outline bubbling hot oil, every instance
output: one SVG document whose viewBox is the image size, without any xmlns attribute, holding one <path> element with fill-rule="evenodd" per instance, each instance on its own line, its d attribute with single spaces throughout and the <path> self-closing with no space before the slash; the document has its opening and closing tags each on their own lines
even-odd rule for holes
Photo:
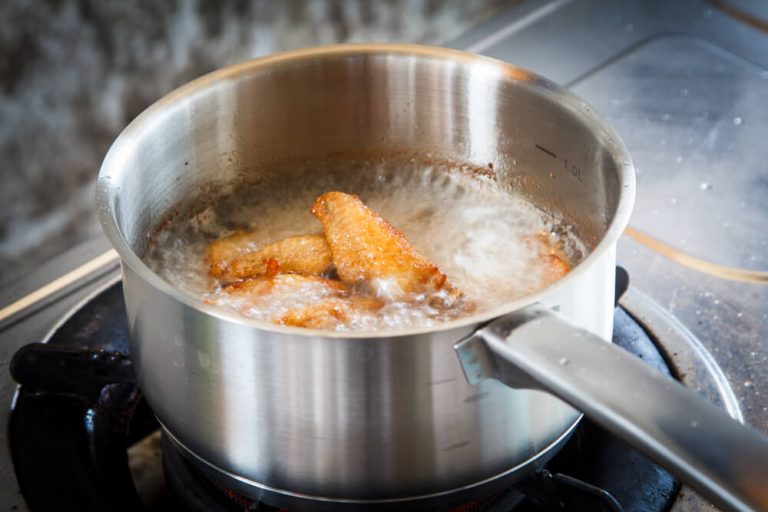
<svg viewBox="0 0 768 512">
<path fill-rule="evenodd" d="M 153 270 L 173 285 L 196 297 L 256 319 L 271 321 L 281 317 L 292 304 L 310 305 L 321 298 L 322 292 L 313 287 L 299 288 L 290 298 L 247 299 L 225 295 L 216 281 L 209 274 L 204 252 L 209 243 L 238 229 L 247 229 L 256 232 L 256 246 L 296 235 L 322 232 L 322 227 L 308 210 L 317 196 L 332 190 L 357 194 L 372 209 L 402 231 L 415 249 L 436 264 L 452 283 L 465 294 L 464 303 L 473 306 L 462 311 L 475 314 L 490 310 L 541 289 L 549 283 L 547 262 L 532 239 L 544 233 L 572 267 L 586 255 L 587 248 L 558 214 L 541 211 L 516 192 L 504 188 L 490 178 L 456 170 L 426 166 L 405 170 L 396 166 L 382 164 L 356 172 L 311 172 L 302 179 L 287 179 L 280 184 L 267 187 L 263 194 L 231 195 L 189 218 L 172 222 L 160 232 L 147 249 L 145 260 Z M 456 313 L 435 310 L 432 301 L 418 297 L 414 300 L 388 302 L 378 310 L 356 311 L 338 330 L 392 330 L 430 326 L 456 317 Z"/>
</svg>

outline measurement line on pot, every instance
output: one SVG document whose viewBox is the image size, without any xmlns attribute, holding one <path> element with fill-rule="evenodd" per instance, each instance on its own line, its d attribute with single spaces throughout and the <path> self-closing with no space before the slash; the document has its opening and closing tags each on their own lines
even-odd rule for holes
<svg viewBox="0 0 768 512">
<path fill-rule="evenodd" d="M 582 181 L 580 169 L 576 164 L 569 163 L 568 159 L 563 159 L 564 167 L 565 171 L 570 175 L 575 178 L 580 182 Z"/>
<path fill-rule="evenodd" d="M 554 158 L 557 158 L 557 155 L 551 151 L 544 147 L 537 144 L 534 146 L 543 152 Z"/>
</svg>

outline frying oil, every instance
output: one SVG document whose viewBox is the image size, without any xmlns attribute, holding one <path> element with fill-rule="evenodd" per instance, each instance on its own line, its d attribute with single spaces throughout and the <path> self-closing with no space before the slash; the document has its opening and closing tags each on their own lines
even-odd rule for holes
<svg viewBox="0 0 768 512">
<path fill-rule="evenodd" d="M 299 287 L 286 296 L 273 292 L 264 297 L 232 296 L 222 292 L 218 282 L 210 276 L 204 252 L 209 243 L 236 230 L 246 229 L 255 232 L 254 248 L 292 235 L 322 233 L 322 225 L 308 210 L 316 197 L 333 190 L 356 194 L 372 209 L 402 231 L 415 250 L 430 259 L 464 295 L 463 307 L 450 311 L 436 310 L 430 297 L 409 297 L 407 301 L 389 302 L 380 309 L 354 312 L 337 330 L 391 330 L 430 326 L 462 314 L 481 313 L 536 291 L 547 284 L 551 276 L 548 258 L 542 257 L 541 246 L 531 241 L 544 236 L 571 266 L 584 257 L 588 250 L 559 215 L 538 209 L 516 192 L 501 186 L 492 178 L 442 166 L 401 163 L 352 164 L 345 168 L 331 168 L 318 172 L 286 172 L 284 178 L 267 181 L 261 193 L 231 194 L 190 217 L 177 219 L 160 231 L 147 250 L 144 260 L 156 273 L 186 293 L 253 318 L 274 322 L 292 308 L 311 305 L 325 297 L 323 290 L 313 285 Z"/>
</svg>

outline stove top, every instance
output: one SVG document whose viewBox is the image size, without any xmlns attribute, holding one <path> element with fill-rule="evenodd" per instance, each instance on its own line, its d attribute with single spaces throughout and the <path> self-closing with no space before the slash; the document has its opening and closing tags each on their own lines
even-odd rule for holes
<svg viewBox="0 0 768 512">
<path fill-rule="evenodd" d="M 249 499 L 220 485 L 186 462 L 166 436 L 161 439 L 160 427 L 136 386 L 131 366 L 127 327 L 121 284 L 114 279 L 76 308 L 43 344 L 29 344 L 15 354 L 11 367 L 16 380 L 21 382 L 10 417 L 8 433 L 15 474 L 22 493 L 30 510 L 286 510 L 266 495 L 260 500 Z M 676 479 L 620 440 L 584 419 L 567 445 L 544 468 L 509 488 L 503 488 L 456 506 L 435 502 L 417 504 L 413 510 L 477 512 L 537 511 L 563 508 L 574 511 L 621 511 L 688 510 L 702 503 L 682 492 Z M 662 372 L 673 375 L 738 416 L 738 406 L 732 392 L 706 352 L 679 324 L 640 292 L 630 290 L 615 314 L 613 341 Z M 658 330 L 670 341 L 659 343 Z M 692 373 L 687 368 L 703 369 Z"/>
<path fill-rule="evenodd" d="M 607 3 L 596 0 L 525 0 L 456 40 L 451 46 L 489 55 L 526 67 L 566 85 L 588 101 L 621 133 L 637 166 L 638 196 L 629 234 L 619 242 L 619 260 L 633 275 L 633 286 L 622 300 L 623 310 L 650 335 L 677 377 L 723 407 L 733 416 L 768 434 L 768 396 L 762 393 L 768 383 L 768 291 L 766 275 L 760 270 L 768 268 L 768 200 L 768 146 L 764 141 L 768 120 L 768 41 L 766 10 L 747 8 L 737 1 L 628 1 Z M 118 264 L 105 239 L 99 237 L 60 256 L 31 275 L 0 290 L 0 366 L 7 368 L 12 355 L 23 345 L 51 339 L 77 307 L 118 282 Z M 0 431 L 0 501 L 8 509 L 27 510 L 11 461 L 7 428 Z M 4 368 L 0 384 L 0 400 L 9 405 L 0 411 L 6 419 L 17 388 Z M 707 506 L 685 488 L 676 499 L 674 510 L 702 510 Z M 97 328 L 97 317 L 83 327 L 83 332 Z"/>
</svg>

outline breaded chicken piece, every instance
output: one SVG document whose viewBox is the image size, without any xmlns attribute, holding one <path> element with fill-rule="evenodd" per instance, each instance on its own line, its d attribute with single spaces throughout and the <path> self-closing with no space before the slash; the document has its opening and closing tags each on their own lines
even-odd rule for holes
<svg viewBox="0 0 768 512">
<path fill-rule="evenodd" d="M 256 277 L 233 283 L 223 288 L 219 293 L 223 295 L 258 298 L 267 295 L 279 295 L 283 297 L 295 296 L 299 293 L 316 298 L 323 298 L 331 296 L 346 296 L 349 292 L 345 284 L 337 280 L 316 276 L 307 276 L 296 274 L 278 274 L 270 277 L 264 276 Z"/>
<path fill-rule="evenodd" d="M 365 205 L 357 196 L 340 192 L 329 192 L 318 197 L 310 210 L 322 223 L 336 269 L 341 280 L 352 285 L 364 283 L 375 286 L 377 294 L 397 299 L 406 293 L 434 292 L 448 286 L 445 276 L 436 265 L 415 251 L 401 232 Z"/>
<path fill-rule="evenodd" d="M 249 231 L 238 231 L 230 235 L 221 238 L 213 242 L 207 247 L 205 257 L 210 266 L 210 273 L 215 277 L 220 276 L 231 262 L 233 260 L 240 255 L 258 249 L 258 244 L 257 233 Z"/>
<path fill-rule="evenodd" d="M 360 296 L 329 298 L 319 303 L 302 308 L 292 309 L 275 321 L 280 324 L 301 327 L 320 329 L 332 329 L 349 322 L 353 314 L 361 312 L 370 312 L 378 310 L 383 306 L 382 302 L 372 297 Z"/>
<path fill-rule="evenodd" d="M 551 283 L 565 276 L 570 271 L 570 267 L 563 258 L 554 253 L 546 254 L 548 271 L 547 272 L 548 280 L 547 284 Z"/>
<path fill-rule="evenodd" d="M 245 316 L 254 317 L 279 322 L 280 318 L 292 311 L 310 307 L 331 298 L 347 297 L 350 293 L 346 285 L 340 281 L 317 276 L 305 276 L 297 274 L 279 274 L 272 277 L 260 276 L 231 284 L 212 294 L 206 302 L 232 309 Z"/>
<path fill-rule="evenodd" d="M 567 262 L 564 253 L 553 244 L 549 234 L 540 230 L 533 238 L 533 242 L 537 244 L 540 260 L 544 267 L 545 285 L 548 285 L 564 276 L 570 271 L 570 267 Z"/>
<path fill-rule="evenodd" d="M 277 324 L 320 329 L 333 329 L 348 322 L 355 313 L 375 311 L 384 305 L 379 301 L 367 296 L 351 296 L 348 287 L 340 281 L 316 276 L 304 276 L 296 274 L 279 274 L 272 277 L 263 276 L 244 280 L 225 287 L 208 302 L 213 303 L 224 302 L 248 317 L 249 310 L 256 309 L 260 310 L 272 309 L 276 315 L 269 319 Z"/>
<path fill-rule="evenodd" d="M 332 264 L 330 249 L 323 235 L 305 235 L 289 237 L 262 247 L 243 250 L 237 250 L 238 246 L 252 243 L 246 233 L 218 240 L 209 246 L 208 256 L 210 264 L 211 274 L 225 282 L 233 281 L 262 275 L 273 276 L 279 272 L 307 275 L 319 275 L 326 271 Z"/>
</svg>

